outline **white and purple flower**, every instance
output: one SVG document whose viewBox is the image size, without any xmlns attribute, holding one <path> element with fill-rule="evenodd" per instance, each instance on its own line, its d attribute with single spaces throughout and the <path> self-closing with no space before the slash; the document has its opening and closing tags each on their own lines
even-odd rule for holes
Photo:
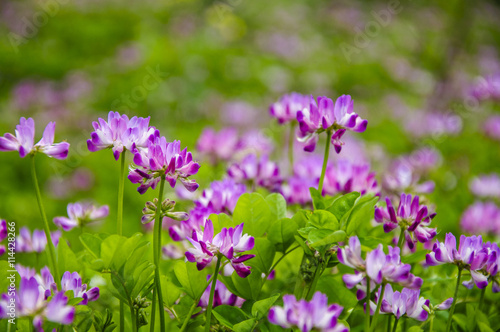
<svg viewBox="0 0 500 332">
<path fill-rule="evenodd" d="M 22 227 L 19 232 L 19 234 L 16 238 L 16 243 L 15 247 L 17 252 L 26 252 L 28 253 L 33 252 L 40 253 L 44 251 L 47 244 L 47 239 L 44 231 L 35 229 L 32 235 L 26 227 Z M 56 247 L 61 236 L 61 232 L 62 231 L 59 230 L 51 232 L 51 237 L 53 242 Z"/>
<path fill-rule="evenodd" d="M 89 223 L 101 220 L 107 217 L 109 213 L 109 207 L 106 205 L 101 206 L 97 206 L 90 202 L 79 202 L 75 203 L 68 203 L 67 209 L 68 217 L 59 216 L 54 218 L 53 221 L 56 225 L 60 227 L 65 231 L 69 231 L 76 227 L 83 226 Z"/>
<path fill-rule="evenodd" d="M 297 116 L 297 112 L 309 107 L 310 100 L 310 96 L 303 95 L 298 93 L 292 92 L 293 93 L 283 95 L 277 102 L 273 103 L 270 107 L 270 115 L 277 119 L 279 124 L 283 124 L 292 121 L 296 120 Z"/>
</svg>

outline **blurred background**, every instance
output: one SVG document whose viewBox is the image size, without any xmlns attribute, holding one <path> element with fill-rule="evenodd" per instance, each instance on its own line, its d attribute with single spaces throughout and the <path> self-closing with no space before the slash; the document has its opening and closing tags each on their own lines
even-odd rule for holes
<svg viewBox="0 0 500 332">
<path fill-rule="evenodd" d="M 500 171 L 500 126 L 495 114 L 499 113 L 500 83 L 496 74 L 500 73 L 500 1 L 353 1 L 175 0 L 171 1 L 89 0 L 57 0 L 23 1 L 0 0 L 0 133 L 13 132 L 21 116 L 35 118 L 37 142 L 48 121 L 56 121 L 56 141 L 67 140 L 71 145 L 69 158 L 61 161 L 38 156 L 37 167 L 49 219 L 66 213 L 66 203 L 88 198 L 110 206 L 110 220 L 114 220 L 119 167 L 110 151 L 88 152 L 86 141 L 93 129 L 91 123 L 111 110 L 144 117 L 151 116 L 151 124 L 170 140 L 179 139 L 203 164 L 196 179 L 203 190 L 211 181 L 221 178 L 224 171 L 211 166 L 196 154 L 196 143 L 204 127 L 210 126 L 217 130 L 229 126 L 237 128 L 241 134 L 255 129 L 260 137 L 274 141 L 273 159 L 282 159 L 288 131 L 269 116 L 269 106 L 285 93 L 295 92 L 336 98 L 342 94 L 350 94 L 354 101 L 354 110 L 369 122 L 367 131 L 346 142 L 342 155 L 360 155 L 369 162 L 380 186 L 385 184 L 384 174 L 399 174 L 397 159 L 423 148 L 433 151 L 437 159 L 416 180 L 409 174 L 411 184 L 433 180 L 436 189 L 425 198 L 433 203 L 438 214 L 434 222 L 443 236 L 446 231 L 461 232 L 460 221 L 465 210 L 477 200 L 498 201 L 500 188 L 486 199 L 471 193 L 471 182 L 475 177 Z M 32 228 L 42 228 L 30 177 L 29 161 L 13 153 L 0 153 L 0 217 Z M 127 181 L 125 185 L 125 235 L 141 230 L 140 218 L 143 203 L 156 195 L 153 190 L 140 197 L 135 186 Z M 114 221 L 96 226 L 98 230 L 114 232 Z M 488 229 L 484 233 L 493 238 L 500 235 Z"/>
</svg>

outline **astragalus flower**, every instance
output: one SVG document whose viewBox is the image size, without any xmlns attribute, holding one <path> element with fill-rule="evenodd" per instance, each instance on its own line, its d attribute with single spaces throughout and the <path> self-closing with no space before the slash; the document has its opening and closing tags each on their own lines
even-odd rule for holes
<svg viewBox="0 0 500 332">
<path fill-rule="evenodd" d="M 54 143 L 55 128 L 56 122 L 49 122 L 44 131 L 42 138 L 38 143 L 34 144 L 35 128 L 34 120 L 31 118 L 26 119 L 23 116 L 20 120 L 20 124 L 16 126 L 15 136 L 9 133 L 4 134 L 4 136 L 0 138 L 0 151 L 18 151 L 21 158 L 23 158 L 28 155 L 40 152 L 57 159 L 64 159 L 67 157 L 70 144 L 66 142 Z"/>
<path fill-rule="evenodd" d="M 267 155 L 264 155 L 259 158 L 253 153 L 246 156 L 241 162 L 233 164 L 228 170 L 229 177 L 240 183 L 250 184 L 252 186 L 257 186 L 266 188 L 272 191 L 277 191 L 281 183 L 280 171 L 277 163 L 270 161 Z"/>
<path fill-rule="evenodd" d="M 326 295 L 316 291 L 311 301 L 307 302 L 306 300 L 302 299 L 298 301 L 293 295 L 283 295 L 283 307 L 277 306 L 272 307 L 269 312 L 268 318 L 271 323 L 287 329 L 293 328 L 297 328 L 302 332 L 316 331 L 327 332 L 344 332 L 349 330 L 346 326 L 338 322 L 338 318 L 344 308 L 336 304 L 328 305 L 328 299 Z"/>
<path fill-rule="evenodd" d="M 225 128 L 217 132 L 210 128 L 205 128 L 199 138 L 196 146 L 199 153 L 207 157 L 213 165 L 220 161 L 228 161 L 232 158 L 237 146 L 239 139 L 237 130 L 234 128 Z"/>
<path fill-rule="evenodd" d="M 470 92 L 471 95 L 480 101 L 487 100 L 493 100 L 500 99 L 500 74 L 491 75 L 484 77 L 480 77 L 477 79 Z"/>
<path fill-rule="evenodd" d="M 270 107 L 270 112 L 271 116 L 277 119 L 279 124 L 283 124 L 291 121 L 295 121 L 297 117 L 297 112 L 309 107 L 311 97 L 297 93 L 293 92 L 292 93 L 283 95 L 277 102 L 273 103 Z"/>
<path fill-rule="evenodd" d="M 64 217 L 60 216 L 53 219 L 54 223 L 65 231 L 69 231 L 75 227 L 84 226 L 89 223 L 101 220 L 107 217 L 109 213 L 109 209 L 108 205 L 98 206 L 90 202 L 77 202 L 75 203 L 68 203 L 67 209 L 68 217 Z"/>
<path fill-rule="evenodd" d="M 467 237 L 461 234 L 458 251 L 456 245 L 456 237 L 451 233 L 447 233 L 444 243 L 439 241 L 435 243 L 431 253 L 426 255 L 426 264 L 432 266 L 446 264 L 453 264 L 458 266 L 460 270 L 465 269 L 470 271 L 472 279 L 478 288 L 483 289 L 488 285 L 488 277 L 480 271 L 485 267 L 489 257 L 488 249 L 483 246 L 482 236 L 473 236 Z M 464 285 L 469 287 L 472 286 L 469 282 L 464 282 Z"/>
<path fill-rule="evenodd" d="M 318 138 L 318 134 L 325 131 L 332 132 L 331 142 L 334 146 L 337 153 L 340 153 L 343 143 L 341 139 L 347 129 L 357 132 L 365 132 L 367 125 L 367 121 L 360 118 L 357 114 L 353 112 L 353 102 L 350 95 L 343 95 L 336 100 L 335 105 L 330 98 L 324 97 L 317 97 L 317 103 L 311 95 L 309 105 L 296 113 L 299 124 L 300 133 L 298 137 L 300 141 L 305 142 L 304 150 L 310 152 L 314 151 Z"/>
<path fill-rule="evenodd" d="M 8 232 L 7 223 L 5 219 L 1 219 L 0 222 L 0 242 L 2 242 L 8 236 Z M 6 249 L 7 248 L 3 245 L 0 245 L 0 256 L 1 256 L 5 253 Z"/>
<path fill-rule="evenodd" d="M 224 284 L 217 279 L 216 283 L 213 302 L 213 308 L 222 305 L 227 305 L 232 306 L 241 307 L 245 300 L 237 296 L 230 292 Z M 209 303 L 210 297 L 210 291 L 211 287 L 208 286 L 201 297 L 199 302 L 199 306 L 203 308 L 207 308 Z M 207 276 L 207 282 L 210 278 L 210 275 Z"/>
<path fill-rule="evenodd" d="M 16 252 L 33 252 L 40 253 L 44 251 L 47 244 L 47 239 L 44 231 L 35 229 L 32 235 L 26 227 L 22 227 L 19 232 L 19 234 L 16 238 Z M 51 232 L 51 237 L 53 242 L 56 247 L 61 236 L 61 232 L 62 231 L 59 230 Z"/>
<path fill-rule="evenodd" d="M 130 120 L 127 115 L 121 115 L 117 112 L 109 111 L 107 122 L 100 117 L 96 123 L 95 120 L 92 124 L 95 131 L 91 133 L 91 139 L 87 140 L 87 144 L 89 151 L 94 152 L 108 148 L 112 148 L 114 158 L 118 160 L 121 153 L 125 150 L 133 152 L 138 148 L 146 148 L 150 137 L 159 135 L 155 128 L 149 126 L 150 117 L 145 118 L 133 116 Z"/>
<path fill-rule="evenodd" d="M 187 220 L 189 217 L 188 213 L 180 211 L 174 211 L 176 203 L 175 201 L 169 199 L 165 199 L 161 204 L 158 204 L 158 199 L 156 198 L 151 201 L 146 202 L 146 206 L 142 211 L 143 215 L 141 219 L 141 223 L 146 224 L 154 220 L 157 211 L 158 205 L 161 210 L 160 218 L 167 217 L 175 220 L 182 221 Z"/>
<path fill-rule="evenodd" d="M 247 277 L 251 272 L 249 267 L 242 263 L 256 256 L 250 254 L 238 255 L 241 253 L 253 249 L 254 245 L 254 238 L 246 234 L 242 236 L 243 228 L 243 223 L 233 228 L 223 228 L 214 238 L 214 228 L 211 220 L 207 220 L 203 233 L 199 232 L 193 231 L 192 236 L 187 238 L 195 248 L 189 248 L 185 255 L 188 261 L 197 263 L 198 270 L 202 270 L 211 262 L 214 257 L 221 259 L 223 255 L 228 259 L 238 275 L 243 278 Z"/>
<path fill-rule="evenodd" d="M 87 305 L 89 301 L 94 301 L 98 299 L 100 295 L 99 287 L 94 287 L 88 290 L 87 289 L 87 284 L 83 284 L 80 275 L 76 272 L 72 272 L 66 271 L 62 277 L 61 284 L 62 292 L 73 291 L 74 297 L 82 298 L 82 301 L 78 304 L 83 305 Z"/>
<path fill-rule="evenodd" d="M 192 154 L 185 149 L 181 151 L 180 146 L 180 141 L 167 142 L 165 137 L 161 136 L 148 141 L 147 149 L 137 149 L 134 155 L 134 163 L 138 166 L 130 169 L 128 179 L 133 183 L 139 183 L 138 192 L 144 194 L 150 187 L 155 189 L 163 175 L 172 188 L 176 186 L 176 181 L 179 179 L 186 189 L 192 192 L 198 188 L 198 184 L 193 180 L 189 180 L 188 177 L 197 173 L 199 168 L 199 164 L 193 161 Z"/>
<path fill-rule="evenodd" d="M 410 249 L 414 250 L 417 240 L 423 244 L 433 239 L 437 233 L 436 229 L 428 227 L 436 214 L 434 213 L 429 214 L 427 206 L 419 204 L 419 196 L 414 196 L 410 195 L 402 194 L 397 211 L 395 210 L 389 197 L 386 197 L 387 208 L 375 207 L 375 220 L 379 223 L 383 223 L 384 232 L 388 233 L 399 226 L 404 235 Z"/>
<path fill-rule="evenodd" d="M 496 140 L 500 140 L 500 116 L 498 115 L 493 115 L 488 118 L 484 123 L 482 128 L 485 134 L 489 137 Z"/>
<path fill-rule="evenodd" d="M 355 191 L 363 195 L 370 193 L 378 195 L 380 191 L 375 177 L 375 173 L 370 171 L 370 165 L 366 163 L 362 164 L 357 164 L 345 159 L 340 159 L 334 164 L 327 166 L 323 190 L 323 194 L 334 195 L 341 193 L 349 193 Z"/>
<path fill-rule="evenodd" d="M 478 176 L 472 179 L 470 183 L 470 189 L 473 194 L 479 197 L 485 197 L 500 198 L 500 177 L 495 172 L 491 174 L 486 174 Z"/>
<path fill-rule="evenodd" d="M 463 230 L 471 234 L 476 234 L 480 233 L 485 234 L 493 234 L 500 237 L 500 208 L 494 203 L 490 201 L 488 202 L 483 202 L 477 201 L 467 208 L 462 215 L 460 225 Z"/>
<path fill-rule="evenodd" d="M 415 170 L 413 165 L 404 159 L 399 159 L 392 163 L 388 170 L 384 175 L 382 184 L 385 189 L 398 195 L 404 192 L 412 192 L 420 194 L 432 193 L 435 188 L 435 184 L 432 180 L 421 182 L 420 174 Z"/>
<path fill-rule="evenodd" d="M 381 313 L 392 314 L 399 320 L 403 316 L 415 319 L 419 321 L 425 321 L 428 317 L 428 312 L 423 307 L 424 305 L 428 307 L 430 306 L 430 301 L 420 296 L 420 290 L 416 290 L 405 288 L 401 291 L 393 291 L 392 287 L 389 283 L 385 289 L 380 310 Z M 370 302 L 370 310 L 375 310 L 376 305 L 372 302 Z M 378 301 L 380 296 L 380 290 L 376 293 L 375 300 Z"/>
</svg>

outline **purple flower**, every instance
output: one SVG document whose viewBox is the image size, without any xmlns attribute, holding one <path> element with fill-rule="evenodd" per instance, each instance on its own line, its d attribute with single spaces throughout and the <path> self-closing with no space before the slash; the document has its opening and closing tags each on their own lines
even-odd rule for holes
<svg viewBox="0 0 500 332">
<path fill-rule="evenodd" d="M 473 179 L 470 183 L 470 189 L 473 194 L 479 197 L 487 197 L 500 198 L 500 178 L 497 173 L 493 173 L 488 175 L 481 175 Z"/>
<path fill-rule="evenodd" d="M 0 242 L 4 240 L 8 235 L 8 231 L 7 224 L 6 220 L 2 219 L 0 221 Z M 3 245 L 0 245 L 0 256 L 1 256 L 5 253 L 6 249 L 7 248 Z"/>
<path fill-rule="evenodd" d="M 441 156 L 438 151 L 433 148 L 425 147 L 413 152 L 405 158 L 410 166 L 415 172 L 420 173 L 424 173 L 429 171 L 435 168 L 440 165 L 441 161 Z"/>
<path fill-rule="evenodd" d="M 250 130 L 243 134 L 238 143 L 236 150 L 238 156 L 245 156 L 251 153 L 255 154 L 259 156 L 264 155 L 268 155 L 272 152 L 274 148 L 274 144 L 272 140 L 268 137 L 264 135 L 261 131 L 257 130 Z"/>
<path fill-rule="evenodd" d="M 248 183 L 254 186 L 258 186 L 266 188 L 272 191 L 277 191 L 281 183 L 280 171 L 277 163 L 270 161 L 267 155 L 265 155 L 259 158 L 254 154 L 249 154 L 239 163 L 233 164 L 228 170 L 228 175 L 237 182 L 242 183 Z"/>
<path fill-rule="evenodd" d="M 20 158 L 23 158 L 27 155 L 33 153 L 40 152 L 57 159 L 64 159 L 67 157 L 70 144 L 66 142 L 56 143 L 54 145 L 55 126 L 55 122 L 49 122 L 44 131 L 42 138 L 38 143 L 34 144 L 35 128 L 34 120 L 30 118 L 27 119 L 23 117 L 20 120 L 20 124 L 16 126 L 15 136 L 9 133 L 4 134 L 4 136 L 0 138 L 0 151 L 19 151 Z"/>
<path fill-rule="evenodd" d="M 241 307 L 245 300 L 231 293 L 223 283 L 218 280 L 216 282 L 214 297 L 213 300 L 213 308 L 222 305 L 227 305 L 232 306 Z M 204 292 L 199 302 L 199 306 L 203 308 L 207 308 L 210 299 L 210 295 L 211 285 L 209 285 Z M 210 275 L 207 276 L 207 282 L 210 278 Z"/>
<path fill-rule="evenodd" d="M 367 120 L 360 119 L 357 114 L 353 112 L 353 102 L 349 95 L 343 95 L 336 100 L 334 105 L 332 99 L 325 97 L 318 97 L 317 103 L 311 95 L 309 106 L 297 112 L 297 120 L 299 124 L 300 133 L 298 139 L 306 143 L 304 150 L 310 152 L 314 151 L 318 138 L 318 134 L 328 130 L 333 131 L 331 142 L 334 146 L 337 153 L 340 153 L 343 143 L 341 139 L 347 129 L 357 132 L 365 132 L 367 125 Z"/>
<path fill-rule="evenodd" d="M 383 223 L 384 231 L 387 233 L 391 231 L 399 226 L 404 234 L 409 247 L 412 251 L 415 247 L 417 239 L 420 243 L 425 243 L 433 239 L 437 233 L 436 229 L 428 227 L 436 214 L 435 213 L 429 214 L 427 206 L 419 204 L 419 196 L 415 196 L 412 201 L 412 195 L 402 194 L 398 208 L 396 212 L 389 197 L 386 197 L 387 208 L 375 207 L 375 220 L 379 223 Z"/>
<path fill-rule="evenodd" d="M 98 287 L 94 287 L 88 290 L 87 289 L 87 284 L 82 284 L 82 280 L 80 276 L 77 272 L 70 273 L 71 272 L 67 271 L 63 275 L 61 280 L 61 284 L 62 292 L 73 291 L 75 297 L 83 298 L 79 305 L 87 305 L 89 301 L 94 301 L 98 299 L 100 295 L 99 289 Z"/>
<path fill-rule="evenodd" d="M 484 133 L 491 138 L 496 140 L 500 140 L 500 116 L 496 115 L 492 115 L 494 116 L 491 116 L 484 122 L 483 127 Z"/>
<path fill-rule="evenodd" d="M 189 191 L 194 191 L 198 188 L 198 184 L 193 180 L 189 180 L 188 177 L 197 173 L 199 168 L 199 164 L 193 161 L 192 154 L 185 149 L 181 151 L 180 146 L 180 141 L 169 142 L 163 137 L 156 137 L 148 142 L 147 150 L 143 149 L 136 150 L 134 157 L 134 163 L 139 167 L 130 169 L 128 178 L 133 183 L 139 183 L 138 192 L 144 194 L 150 187 L 155 189 L 163 174 L 167 180 L 173 189 L 178 178 Z"/>
<path fill-rule="evenodd" d="M 69 231 L 74 228 L 79 226 L 83 226 L 89 223 L 96 221 L 101 220 L 107 217 L 109 213 L 109 207 L 105 205 L 99 207 L 90 202 L 79 202 L 75 203 L 68 203 L 67 209 L 68 217 L 56 217 L 52 220 L 57 226 L 62 227 L 64 231 Z"/>
<path fill-rule="evenodd" d="M 187 238 L 195 248 L 189 248 L 185 255 L 188 261 L 197 263 L 198 270 L 202 270 L 206 265 L 210 263 L 215 256 L 220 257 L 220 255 L 224 256 L 228 259 L 238 275 L 243 278 L 247 277 L 251 273 L 250 268 L 242 263 L 256 256 L 250 254 L 238 255 L 234 254 L 239 253 L 253 249 L 254 245 L 254 238 L 246 234 L 242 236 L 243 227 L 243 223 L 233 228 L 223 228 L 214 238 L 214 228 L 211 220 L 207 220 L 203 233 L 199 232 L 193 231 L 192 236 Z"/>
<path fill-rule="evenodd" d="M 293 92 L 282 96 L 278 102 L 273 103 L 270 107 L 270 114 L 277 119 L 279 124 L 284 124 L 284 123 L 296 120 L 297 116 L 297 112 L 305 109 L 303 108 L 309 108 L 310 98 L 312 97 Z"/>
<path fill-rule="evenodd" d="M 16 252 L 35 252 L 40 253 L 44 251 L 47 244 L 47 239 L 44 230 L 34 230 L 32 235 L 26 227 L 22 227 L 19 232 L 19 234 L 16 238 Z M 61 236 L 61 232 L 62 231 L 59 230 L 51 232 L 51 237 L 53 242 L 56 247 Z"/>
<path fill-rule="evenodd" d="M 205 226 L 205 222 L 209 215 L 213 213 L 217 214 L 222 213 L 232 214 L 233 211 L 239 198 L 246 190 L 245 185 L 238 183 L 231 179 L 227 179 L 220 181 L 215 181 L 211 183 L 210 187 L 204 190 L 201 196 L 195 203 L 195 208 L 190 211 L 189 220 L 183 221 L 178 225 L 170 226 L 169 231 L 170 235 L 174 241 L 179 241 L 192 234 L 193 230 L 199 231 Z"/>
<path fill-rule="evenodd" d="M 104 119 L 99 118 L 97 123 L 95 120 L 92 124 L 95 131 L 91 133 L 91 139 L 87 140 L 87 144 L 89 151 L 94 152 L 112 147 L 113 155 L 117 161 L 121 154 L 125 149 L 134 153 L 137 148 L 143 148 L 147 147 L 150 137 L 158 135 L 154 127 L 149 126 L 150 117 L 144 118 L 135 116 L 130 119 L 125 115 L 121 115 L 117 112 L 110 111 L 108 115 L 108 119 L 107 123 Z"/>
<path fill-rule="evenodd" d="M 239 140 L 237 130 L 233 128 L 225 128 L 216 133 L 212 128 L 205 128 L 203 131 L 197 142 L 197 150 L 203 155 L 208 156 L 212 164 L 215 164 L 220 161 L 226 161 L 231 160 L 237 147 Z"/>
<path fill-rule="evenodd" d="M 480 233 L 487 234 L 491 233 L 500 236 L 500 210 L 496 204 L 492 202 L 480 202 L 478 201 L 467 208 L 462 215 L 460 225 L 463 230 L 469 233 L 474 234 Z"/>
<path fill-rule="evenodd" d="M 296 327 L 302 332 L 314 331 L 331 332 L 344 332 L 350 330 L 345 326 L 337 321 L 343 309 L 344 308 L 336 304 L 328 305 L 328 299 L 326 295 L 316 291 L 310 303 L 303 299 L 297 301 L 294 295 L 283 295 L 283 307 L 275 306 L 270 309 L 268 316 L 269 321 L 273 324 L 280 326 L 287 329 Z"/>
<path fill-rule="evenodd" d="M 375 177 L 375 173 L 370 171 L 370 164 L 355 164 L 350 161 L 345 159 L 341 159 L 334 165 L 328 165 L 325 175 L 325 181 L 323 190 L 323 194 L 334 195 L 341 193 L 347 193 L 355 191 L 360 193 L 362 195 L 369 193 L 379 194 L 379 190 L 377 181 Z"/>
<path fill-rule="evenodd" d="M 406 159 L 401 159 L 394 162 L 386 173 L 383 179 L 383 187 L 389 191 L 398 194 L 398 195 L 404 192 L 413 192 L 422 194 L 434 192 L 435 185 L 433 181 L 420 182 L 420 175 L 415 171 L 413 166 Z"/>
<path fill-rule="evenodd" d="M 500 74 L 488 75 L 490 76 L 482 77 L 478 78 L 476 82 L 469 93 L 478 100 L 483 101 L 481 100 L 486 100 L 491 99 L 496 100 L 500 99 Z"/>
<path fill-rule="evenodd" d="M 426 264 L 432 266 L 448 263 L 457 265 L 470 271 L 473 282 L 481 289 L 485 288 L 488 284 L 488 278 L 481 271 L 489 260 L 488 249 L 483 246 L 482 237 L 480 236 L 473 236 L 467 237 L 461 234 L 458 251 L 456 247 L 456 237 L 451 233 L 447 233 L 444 243 L 438 241 L 434 245 L 432 252 L 426 255 Z M 471 288 L 473 286 L 472 282 L 463 282 L 464 286 Z"/>
<path fill-rule="evenodd" d="M 392 286 L 388 284 L 385 289 L 380 310 L 381 313 L 392 314 L 399 320 L 400 318 L 404 316 L 415 319 L 419 321 L 425 321 L 428 317 L 428 312 L 423 307 L 424 305 L 429 307 L 430 301 L 420 296 L 420 290 L 414 290 L 406 288 L 403 288 L 401 292 L 397 291 L 393 291 Z M 380 295 L 380 288 L 375 297 L 375 301 L 379 301 Z M 372 302 L 370 302 L 371 309 L 375 310 L 376 305 Z"/>
<path fill-rule="evenodd" d="M 492 284 L 492 292 L 496 293 L 500 292 L 500 250 L 497 244 L 488 242 L 484 244 L 484 248 L 487 249 L 488 259 L 485 266 L 482 270 L 483 274 L 489 275 L 489 280 Z"/>
<path fill-rule="evenodd" d="M 313 154 L 294 163 L 293 168 L 293 175 L 287 179 L 286 183 L 281 186 L 281 192 L 289 204 L 299 204 L 304 205 L 312 201 L 309 188 L 318 186 L 323 161 L 322 157 Z"/>
</svg>

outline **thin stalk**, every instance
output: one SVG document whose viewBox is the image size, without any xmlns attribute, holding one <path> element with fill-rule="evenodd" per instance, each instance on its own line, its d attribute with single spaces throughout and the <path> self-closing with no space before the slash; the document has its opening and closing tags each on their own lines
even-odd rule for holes
<svg viewBox="0 0 500 332">
<path fill-rule="evenodd" d="M 157 207 L 155 219 L 153 239 L 154 260 L 155 268 L 155 287 L 153 293 L 153 309 L 156 307 L 155 303 L 156 297 L 158 300 L 158 308 L 160 315 L 159 314 L 161 331 L 165 332 L 165 323 L 163 301 L 163 296 L 161 287 L 160 268 L 161 239 L 162 231 L 161 205 L 163 200 L 163 194 L 165 182 L 165 176 L 164 173 L 161 177 Z M 151 331 L 154 331 L 154 325 L 155 311 L 153 310 L 152 313 L 152 320 Z"/>
<path fill-rule="evenodd" d="M 294 294 L 297 299 L 302 298 L 302 296 L 304 288 L 303 289 L 304 285 L 303 278 L 299 277 L 298 276 L 294 290 Z M 300 270 L 305 263 L 307 258 L 305 253 L 304 252 L 299 268 L 299 273 L 300 275 Z"/>
<path fill-rule="evenodd" d="M 310 283 L 306 293 L 305 299 L 308 301 L 310 301 L 312 297 L 313 292 L 310 290 L 314 290 L 315 288 L 320 275 L 323 273 L 321 265 L 318 265 L 315 271 L 312 282 Z"/>
<path fill-rule="evenodd" d="M 190 310 L 185 318 L 182 326 L 179 332 L 184 332 L 191 317 L 193 312 L 194 312 L 195 308 L 199 305 L 199 301 L 201 297 L 205 291 L 212 281 L 214 276 L 211 276 L 206 285 L 203 289 L 202 293 L 194 300 L 193 304 L 190 309 Z"/>
<path fill-rule="evenodd" d="M 131 312 L 132 329 L 133 332 L 137 332 L 137 316 L 135 314 L 135 309 L 132 307 L 130 308 Z"/>
<path fill-rule="evenodd" d="M 381 293 L 379 298 L 377 304 L 376 310 L 374 314 L 371 326 L 373 328 L 370 330 L 374 331 L 376 329 L 378 317 L 383 299 L 385 290 L 386 283 L 382 283 Z"/>
<path fill-rule="evenodd" d="M 293 172 L 294 149 L 294 144 L 295 138 L 294 131 L 295 125 L 295 121 L 291 121 L 290 123 L 289 142 L 288 151 L 288 155 L 290 166 L 290 172 Z"/>
<path fill-rule="evenodd" d="M 324 177 L 325 175 L 328 162 L 330 146 L 331 144 L 332 131 L 328 129 L 327 133 L 327 137 L 325 149 L 324 156 L 322 171 L 321 176 L 319 181 L 318 190 L 321 195 L 322 193 L 323 185 L 324 181 Z"/>
<path fill-rule="evenodd" d="M 433 330 L 434 314 L 432 314 L 431 318 L 430 316 L 430 321 L 429 332 L 432 332 Z"/>
<path fill-rule="evenodd" d="M 456 286 L 453 299 L 452 305 L 450 309 L 449 316 L 447 323 L 446 332 L 448 332 L 450 331 L 452 319 L 456 304 L 460 282 L 462 270 L 462 269 L 459 265 L 458 269 L 458 273 Z"/>
<path fill-rule="evenodd" d="M 365 321 L 365 331 L 370 331 L 370 317 L 371 319 L 370 310 L 371 312 L 370 305 L 370 279 L 368 275 L 366 277 L 367 286 L 366 301 L 366 307 L 365 312 L 366 310 Z"/>
<path fill-rule="evenodd" d="M 396 318 L 393 326 L 392 332 L 396 332 L 398 323 L 399 323 L 399 319 Z"/>
<path fill-rule="evenodd" d="M 400 248 L 401 254 L 402 252 L 405 239 L 405 230 L 403 229 L 401 229 L 401 233 L 399 237 L 397 246 Z"/>
<path fill-rule="evenodd" d="M 482 305 L 484 301 L 485 291 L 486 291 L 486 287 L 482 289 L 481 292 L 480 298 L 478 306 L 478 311 L 480 311 L 482 307 Z"/>
<path fill-rule="evenodd" d="M 47 249 L 49 256 L 49 261 L 53 272 L 56 283 L 60 288 L 60 283 L 61 281 L 56 258 L 55 249 L 51 236 L 50 229 L 48 222 L 43 204 L 36 173 L 34 154 L 31 154 L 31 168 L 32 178 L 34 186 L 38 204 L 41 216 L 42 216 L 44 229 L 47 240 Z"/>
<path fill-rule="evenodd" d="M 123 229 L 123 202 L 124 192 L 125 170 L 125 158 L 126 153 L 125 149 L 121 154 L 121 162 L 119 184 L 118 188 L 117 209 L 117 234 L 122 237 Z M 124 305 L 123 301 L 120 301 L 120 332 L 125 332 L 124 321 Z M 82 229 L 83 232 L 83 226 Z"/>
<path fill-rule="evenodd" d="M 276 266 L 280 263 L 283 258 L 296 249 L 300 247 L 300 245 L 297 245 L 297 246 L 284 253 L 278 260 L 274 263 L 266 274 L 261 287 L 262 288 L 268 279 L 269 276 Z"/>
<path fill-rule="evenodd" d="M 221 261 L 222 259 L 219 254 L 219 256 L 217 260 L 217 262 L 215 271 L 210 292 L 209 303 L 207 309 L 206 323 L 205 328 L 205 332 L 209 332 L 210 330 L 211 324 L 211 320 L 213 301 L 216 284 L 219 272 Z"/>
<path fill-rule="evenodd" d="M 391 330 L 391 325 L 392 317 L 391 315 L 387 315 L 387 332 L 390 332 Z"/>
</svg>

